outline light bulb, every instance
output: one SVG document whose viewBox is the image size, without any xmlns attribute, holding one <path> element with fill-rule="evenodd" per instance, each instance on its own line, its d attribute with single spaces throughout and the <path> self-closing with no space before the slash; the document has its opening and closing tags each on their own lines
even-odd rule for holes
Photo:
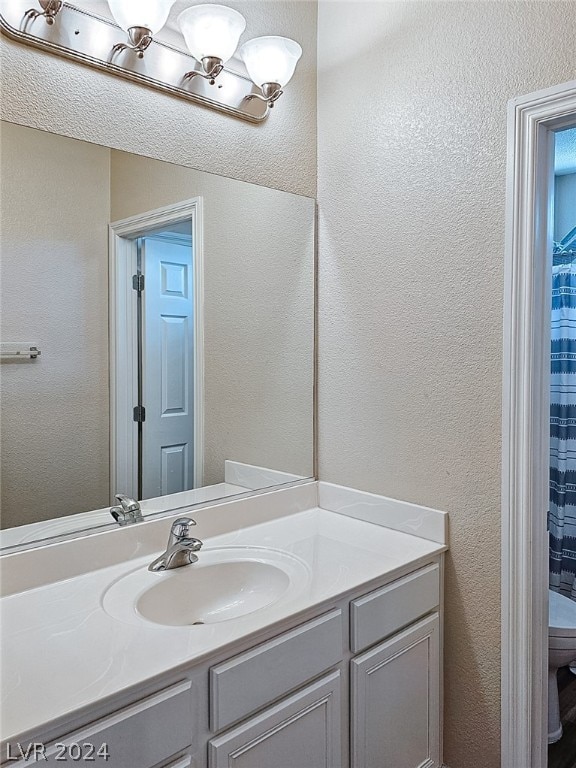
<svg viewBox="0 0 576 768">
<path fill-rule="evenodd" d="M 126 31 L 132 28 L 141 28 L 150 30 L 152 36 L 161 29 L 165 24 L 174 0 L 108 0 L 111 13 L 119 26 Z"/>
<path fill-rule="evenodd" d="M 204 59 L 217 59 L 224 63 L 231 58 L 237 47 L 239 39 L 246 26 L 246 21 L 240 13 L 223 5 L 202 4 L 185 9 L 178 17 L 177 21 L 184 37 L 188 48 L 196 60 L 200 62 Z"/>
<path fill-rule="evenodd" d="M 276 36 L 267 36 L 253 39 L 246 42 L 240 49 L 240 55 L 246 66 L 249 75 L 255 84 L 261 87 L 265 84 L 275 83 L 283 87 L 288 83 L 294 72 L 296 65 L 302 54 L 302 48 L 298 43 L 290 39 Z"/>
</svg>

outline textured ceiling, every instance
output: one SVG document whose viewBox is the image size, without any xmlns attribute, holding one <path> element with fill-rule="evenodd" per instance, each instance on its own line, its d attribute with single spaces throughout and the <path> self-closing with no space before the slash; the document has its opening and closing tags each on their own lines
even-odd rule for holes
<svg viewBox="0 0 576 768">
<path fill-rule="evenodd" d="M 570 173 L 576 173 L 576 127 L 556 133 L 555 148 L 555 171 L 556 175 L 562 175 Z"/>
</svg>

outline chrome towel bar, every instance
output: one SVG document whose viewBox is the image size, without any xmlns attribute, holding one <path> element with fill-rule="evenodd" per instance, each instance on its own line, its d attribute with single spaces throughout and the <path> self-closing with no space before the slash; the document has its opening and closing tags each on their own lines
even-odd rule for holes
<svg viewBox="0 0 576 768">
<path fill-rule="evenodd" d="M 27 343 L 7 343 L 0 343 L 0 359 L 3 360 L 30 359 L 36 359 L 41 355 L 41 351 L 34 345 Z"/>
</svg>

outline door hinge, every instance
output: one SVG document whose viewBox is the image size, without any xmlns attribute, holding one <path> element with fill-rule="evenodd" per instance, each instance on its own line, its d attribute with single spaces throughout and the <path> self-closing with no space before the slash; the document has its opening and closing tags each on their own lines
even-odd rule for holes
<svg viewBox="0 0 576 768">
<path fill-rule="evenodd" d="M 133 418 L 134 422 L 141 423 L 145 422 L 146 414 L 144 406 L 139 405 L 134 407 L 133 412 Z"/>
<path fill-rule="evenodd" d="M 142 292 L 144 289 L 145 278 L 143 273 L 138 273 L 133 276 L 133 288 L 135 291 Z"/>
</svg>

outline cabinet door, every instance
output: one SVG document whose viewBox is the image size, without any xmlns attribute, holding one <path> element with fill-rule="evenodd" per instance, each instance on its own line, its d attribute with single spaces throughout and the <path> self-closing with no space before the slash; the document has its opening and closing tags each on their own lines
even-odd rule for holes
<svg viewBox="0 0 576 768">
<path fill-rule="evenodd" d="M 341 743 L 340 672 L 337 671 L 325 677 L 217 738 L 209 741 L 209 768 L 341 768 Z"/>
<path fill-rule="evenodd" d="M 440 706 L 439 697 L 439 614 L 434 614 L 351 661 L 352 711 L 352 768 L 431 768 L 440 764 L 439 745 Z"/>
</svg>

